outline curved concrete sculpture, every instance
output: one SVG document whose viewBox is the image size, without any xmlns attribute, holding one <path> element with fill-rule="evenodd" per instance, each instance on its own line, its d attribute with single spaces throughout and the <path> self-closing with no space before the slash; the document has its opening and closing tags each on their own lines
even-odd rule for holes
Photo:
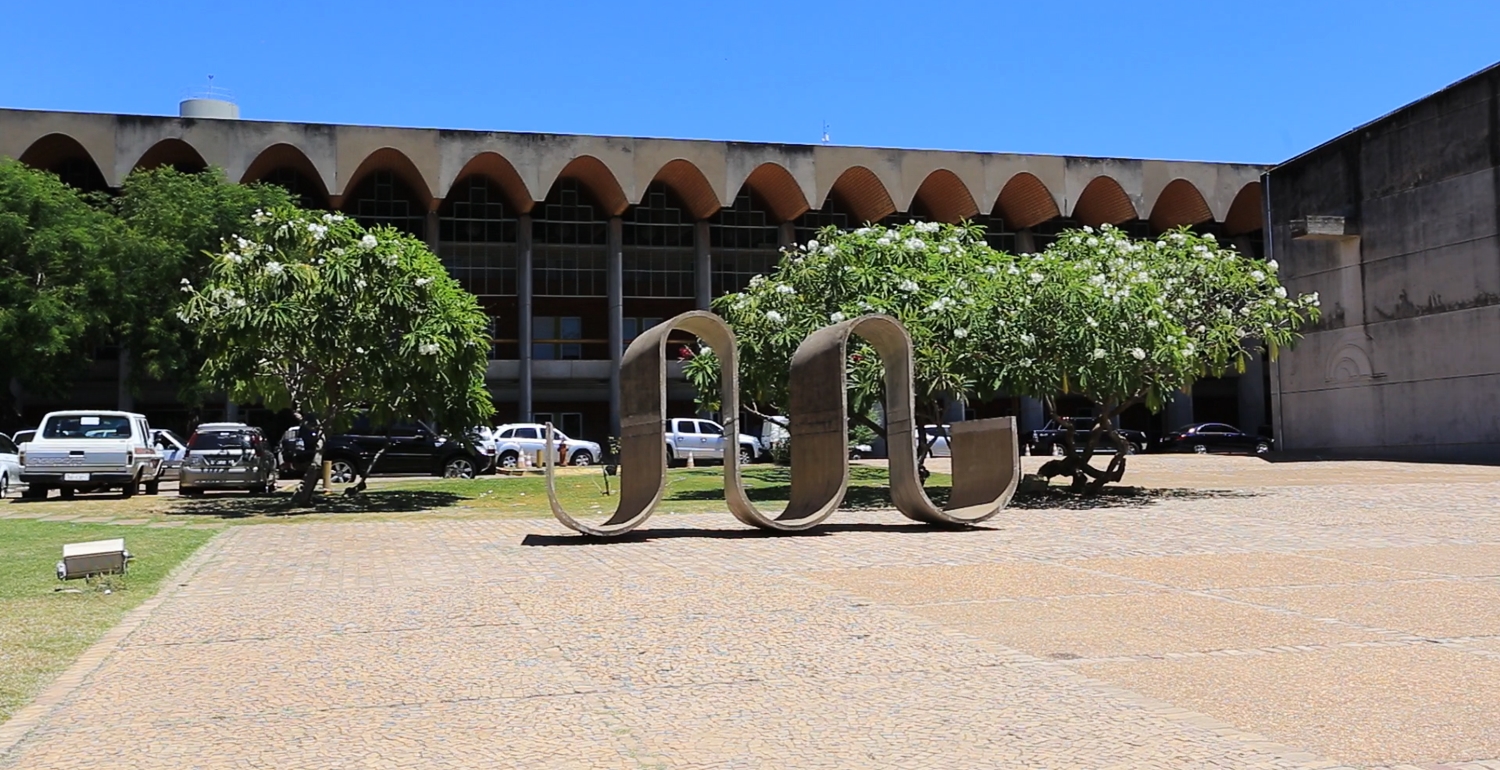
<svg viewBox="0 0 1500 770">
<path fill-rule="evenodd" d="M 962 423 L 953 431 L 954 477 L 950 504 L 942 509 L 932 503 L 921 486 L 916 463 L 911 341 L 905 329 L 893 318 L 871 314 L 815 331 L 797 348 L 791 367 L 790 433 L 792 438 L 791 500 L 785 510 L 772 516 L 751 503 L 741 481 L 738 452 L 724 452 L 726 505 L 738 520 L 759 528 L 782 531 L 806 530 L 827 519 L 844 499 L 849 480 L 846 367 L 848 338 L 855 333 L 870 341 L 884 361 L 889 446 L 895 447 L 890 462 L 893 501 L 902 513 L 913 520 L 942 524 L 974 524 L 996 514 L 1011 497 L 1019 477 L 1019 460 L 1013 417 Z M 675 317 L 639 335 L 624 353 L 621 371 L 620 499 L 614 514 L 600 525 L 586 523 L 569 514 L 557 499 L 553 474 L 554 450 L 548 431 L 546 457 L 548 495 L 553 513 L 563 524 L 586 535 L 611 536 L 631 531 L 649 517 L 665 493 L 667 460 L 665 439 L 667 339 L 677 329 L 695 334 L 715 351 L 720 362 L 721 409 L 726 437 L 738 435 L 739 400 L 736 340 L 732 331 L 716 314 L 695 310 Z"/>
</svg>

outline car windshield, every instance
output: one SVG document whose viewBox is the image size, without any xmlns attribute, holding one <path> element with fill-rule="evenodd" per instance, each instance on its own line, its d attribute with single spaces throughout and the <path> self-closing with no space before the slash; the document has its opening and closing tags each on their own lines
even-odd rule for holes
<svg viewBox="0 0 1500 770">
<path fill-rule="evenodd" d="M 189 443 L 189 448 L 195 450 L 245 449 L 251 446 L 251 434 L 243 431 L 217 431 L 211 432 L 195 433 Z"/>
<path fill-rule="evenodd" d="M 1172 431 L 1172 433 L 1185 434 L 1193 431 L 1197 424 L 1189 424 L 1178 427 Z"/>
<path fill-rule="evenodd" d="M 105 439 L 130 438 L 132 434 L 129 417 L 106 415 L 69 415 L 51 417 L 43 427 L 42 434 L 45 439 Z"/>
</svg>

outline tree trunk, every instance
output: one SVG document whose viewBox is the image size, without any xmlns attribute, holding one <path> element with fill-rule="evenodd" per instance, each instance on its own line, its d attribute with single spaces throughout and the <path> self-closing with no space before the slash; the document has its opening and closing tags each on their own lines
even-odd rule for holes
<svg viewBox="0 0 1500 770">
<path fill-rule="evenodd" d="M 311 505 L 312 497 L 321 474 L 324 450 L 326 445 L 326 433 L 319 428 L 314 428 L 317 422 L 305 418 L 299 431 L 300 435 L 305 436 L 312 430 L 316 430 L 317 441 L 312 459 L 304 475 L 302 485 L 294 496 L 292 502 L 294 507 L 307 507 Z"/>
</svg>

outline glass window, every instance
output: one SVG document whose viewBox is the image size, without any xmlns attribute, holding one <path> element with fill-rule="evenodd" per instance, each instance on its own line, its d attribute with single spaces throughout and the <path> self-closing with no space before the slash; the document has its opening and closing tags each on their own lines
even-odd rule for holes
<svg viewBox="0 0 1500 770">
<path fill-rule="evenodd" d="M 605 296 L 607 292 L 606 279 L 606 256 L 608 241 L 608 220 L 600 214 L 575 179 L 563 179 L 558 182 L 546 203 L 539 207 L 533 223 L 533 293 L 538 296 Z"/>
<path fill-rule="evenodd" d="M 582 343 L 573 341 L 582 339 L 582 317 L 535 316 L 533 320 L 533 334 L 532 357 L 538 360 L 580 360 L 582 356 Z"/>
<path fill-rule="evenodd" d="M 244 449 L 251 446 L 251 435 L 245 431 L 214 431 L 203 433 L 195 433 L 190 440 L 189 449 L 198 450 Z"/>
<path fill-rule="evenodd" d="M 517 219 L 506 207 L 502 192 L 483 176 L 472 176 L 456 184 L 439 211 L 439 235 L 438 254 L 453 277 L 470 292 L 478 296 L 514 296 L 517 291 Z"/>
<path fill-rule="evenodd" d="M 352 195 L 348 210 L 361 225 L 368 227 L 387 225 L 406 232 L 420 239 L 424 238 L 426 213 L 419 198 L 402 180 L 389 170 L 376 170 L 360 183 Z"/>
<path fill-rule="evenodd" d="M 535 428 L 528 427 L 526 428 L 518 428 L 515 432 L 515 437 L 518 439 L 535 439 L 539 438 L 539 431 Z"/>
<path fill-rule="evenodd" d="M 499 438 L 504 439 L 508 439 L 513 437 L 515 433 L 515 429 L 506 429 L 499 434 Z"/>
<path fill-rule="evenodd" d="M 692 420 L 680 420 L 674 420 L 674 432 L 684 434 L 696 434 L 697 430 L 696 421 Z"/>
<path fill-rule="evenodd" d="M 699 432 L 703 434 L 720 436 L 724 435 L 723 428 L 717 424 L 707 421 L 698 421 L 699 428 Z"/>
<path fill-rule="evenodd" d="M 711 219 L 709 228 L 712 272 L 712 293 L 716 296 L 743 291 L 754 276 L 766 274 L 775 269 L 780 257 L 780 229 L 772 220 L 767 210 L 748 189 L 738 196 L 731 207 L 723 209 Z"/>
<path fill-rule="evenodd" d="M 4 436 L 0 436 L 0 453 L 7 454 L 16 454 L 18 450 L 15 444 L 8 438 Z"/>
<path fill-rule="evenodd" d="M 624 217 L 622 233 L 622 256 L 623 296 L 679 298 L 695 296 L 695 225 L 666 186 L 658 181 L 649 186 L 641 203 L 631 208 Z"/>
<path fill-rule="evenodd" d="M 48 439 L 122 438 L 129 438 L 133 435 L 130 418 L 121 416 L 89 415 L 72 415 L 52 417 L 42 429 L 42 435 Z"/>
</svg>

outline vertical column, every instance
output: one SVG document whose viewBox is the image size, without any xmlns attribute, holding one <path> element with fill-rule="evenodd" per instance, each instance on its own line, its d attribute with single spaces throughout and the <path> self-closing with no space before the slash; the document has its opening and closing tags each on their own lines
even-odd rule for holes
<svg viewBox="0 0 1500 770">
<path fill-rule="evenodd" d="M 695 223 L 694 237 L 695 251 L 695 308 L 702 310 L 710 309 L 712 297 L 712 275 L 709 222 L 705 219 Z"/>
<path fill-rule="evenodd" d="M 234 402 L 232 398 L 226 396 L 225 403 L 225 420 L 228 422 L 235 422 L 239 421 L 239 405 Z"/>
<path fill-rule="evenodd" d="M 533 277 L 533 239 L 532 218 L 528 212 L 518 216 L 517 280 L 519 365 L 518 370 L 518 422 L 532 422 L 533 404 L 532 359 Z"/>
<path fill-rule="evenodd" d="M 1023 228 L 1016 232 L 1016 250 L 1018 254 L 1031 254 L 1036 252 L 1032 230 L 1029 228 Z"/>
<path fill-rule="evenodd" d="M 1018 431 L 1023 442 L 1030 432 L 1042 429 L 1045 425 L 1045 415 L 1044 402 L 1040 399 L 1023 396 L 1020 400 L 1018 420 Z M 1030 254 L 1036 252 L 1034 237 L 1030 228 L 1022 228 L 1016 232 L 1015 247 L 1018 254 Z"/>
<path fill-rule="evenodd" d="M 796 239 L 794 222 L 787 221 L 779 224 L 779 245 L 783 248 L 793 245 Z"/>
<path fill-rule="evenodd" d="M 1244 372 L 1237 377 L 1238 411 L 1241 431 L 1259 435 L 1263 426 L 1267 425 L 1267 417 L 1265 413 L 1265 371 L 1263 353 L 1258 350 L 1252 350 Z"/>
<path fill-rule="evenodd" d="M 1195 422 L 1192 395 L 1185 392 L 1177 392 L 1166 405 L 1164 411 L 1164 431 L 1169 431 L 1188 424 Z"/>
<path fill-rule="evenodd" d="M 610 217 L 608 228 L 606 274 L 607 280 L 608 328 L 608 340 L 610 360 L 609 401 L 609 435 L 618 437 L 620 433 L 620 370 L 623 352 L 623 226 L 621 217 Z"/>
<path fill-rule="evenodd" d="M 129 347 L 121 346 L 119 350 L 117 392 L 117 409 L 121 411 L 134 411 L 134 401 L 129 382 L 131 375 L 132 366 Z"/>
<path fill-rule="evenodd" d="M 424 230 L 425 240 L 429 248 L 434 254 L 438 253 L 440 238 L 440 222 L 437 207 L 440 203 L 440 199 L 434 199 L 431 204 L 432 208 L 425 216 Z"/>
</svg>

